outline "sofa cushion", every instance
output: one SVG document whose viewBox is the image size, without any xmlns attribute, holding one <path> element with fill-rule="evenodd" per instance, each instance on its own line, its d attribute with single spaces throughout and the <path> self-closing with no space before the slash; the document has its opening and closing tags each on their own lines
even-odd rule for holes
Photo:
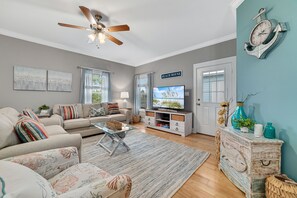
<svg viewBox="0 0 297 198">
<path fill-rule="evenodd" d="M 51 136 L 63 134 L 69 134 L 59 125 L 51 125 L 49 126 L 45 126 L 45 128 L 47 132 L 48 136 Z"/>
<path fill-rule="evenodd" d="M 43 139 L 47 139 L 48 137 L 46 130 L 42 124 L 32 119 L 25 118 L 21 117 L 19 122 L 15 125 L 15 130 L 17 135 L 22 142 L 28 142 L 35 141 Z"/>
<path fill-rule="evenodd" d="M 7 117 L 12 123 L 14 126 L 18 121 L 20 113 L 16 110 L 13 108 L 9 107 L 5 107 L 5 108 L 0 109 L 0 113 L 1 113 Z"/>
<path fill-rule="evenodd" d="M 95 181 L 103 180 L 110 177 L 111 175 L 105 171 L 102 170 L 94 165 L 87 163 L 80 163 L 82 164 L 77 164 L 67 169 L 48 180 L 58 195 L 65 193 L 72 190 L 80 188 L 91 183 Z"/>
<path fill-rule="evenodd" d="M 86 118 L 78 118 L 80 119 L 65 120 L 64 123 L 64 129 L 72 129 L 86 127 L 90 126 L 90 120 Z"/>
<path fill-rule="evenodd" d="M 61 115 L 60 106 L 66 106 L 75 105 L 77 106 L 78 114 L 79 118 L 83 118 L 83 115 L 82 104 L 78 103 L 76 104 L 57 104 L 53 106 L 53 114 L 56 114 Z"/>
<path fill-rule="evenodd" d="M 82 104 L 83 113 L 83 117 L 85 118 L 89 117 L 90 113 L 89 115 L 91 107 L 96 108 L 94 109 L 98 109 L 103 106 L 100 104 Z"/>
<path fill-rule="evenodd" d="M 108 115 L 109 118 L 113 120 L 122 121 L 126 121 L 126 115 L 122 114 L 115 114 L 111 115 Z"/>
<path fill-rule="evenodd" d="M 30 109 L 26 108 L 28 109 L 25 109 L 22 111 L 23 115 L 27 116 L 38 122 L 40 122 L 40 120 L 36 114 Z"/>
<path fill-rule="evenodd" d="M 15 145 L 19 143 L 21 143 L 20 142 L 14 130 L 14 126 L 10 119 L 5 116 L 5 115 L 0 113 L 0 149 L 5 148 L 3 147 Z"/>
<path fill-rule="evenodd" d="M 57 196 L 55 192 L 49 182 L 44 178 L 32 170 L 26 167 L 16 163 L 0 160 L 0 173 L 2 180 L 0 180 L 0 186 L 5 186 L 0 193 L 4 192 L 4 197 L 35 197 L 52 198 Z"/>
<path fill-rule="evenodd" d="M 99 117 L 92 117 L 90 118 L 90 122 L 96 124 L 94 123 L 102 122 L 106 122 L 110 120 L 110 117 L 108 116 L 101 116 Z"/>
</svg>

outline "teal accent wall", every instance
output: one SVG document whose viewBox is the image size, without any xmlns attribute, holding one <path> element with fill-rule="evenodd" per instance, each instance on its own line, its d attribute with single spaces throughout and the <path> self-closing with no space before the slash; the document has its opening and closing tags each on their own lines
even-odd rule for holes
<svg viewBox="0 0 297 198">
<path fill-rule="evenodd" d="M 245 105 L 247 112 L 250 105 L 255 105 L 255 118 L 257 122 L 262 123 L 272 122 L 276 128 L 277 132 L 277 137 L 285 141 L 285 143 L 282 148 L 282 172 L 286 174 L 297 182 L 297 89 L 297 0 L 245 0 L 237 10 L 237 88 L 238 100 L 244 94 L 260 92 L 257 96 L 251 97 Z M 252 19 L 263 6 L 268 10 L 268 18 L 276 19 L 280 22 L 287 22 L 289 29 L 281 43 L 270 53 L 266 59 L 260 60 L 255 57 L 247 55 L 243 48 L 244 42 L 248 41 L 250 32 L 256 23 Z"/>
</svg>

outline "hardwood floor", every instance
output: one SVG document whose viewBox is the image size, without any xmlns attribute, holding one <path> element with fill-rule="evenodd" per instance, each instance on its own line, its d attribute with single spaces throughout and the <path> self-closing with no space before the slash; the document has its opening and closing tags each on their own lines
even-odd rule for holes
<svg viewBox="0 0 297 198">
<path fill-rule="evenodd" d="M 209 152 L 211 155 L 206 161 L 190 178 L 179 190 L 173 197 L 176 198 L 210 198 L 214 197 L 219 198 L 241 198 L 245 197 L 243 193 L 229 181 L 225 175 L 218 169 L 214 154 L 215 154 L 215 148 L 214 137 L 198 134 L 192 134 L 184 138 L 180 136 L 156 130 L 147 128 L 142 124 L 135 124 L 134 126 L 138 128 L 142 132 L 150 134 L 179 143 L 202 150 Z"/>
</svg>

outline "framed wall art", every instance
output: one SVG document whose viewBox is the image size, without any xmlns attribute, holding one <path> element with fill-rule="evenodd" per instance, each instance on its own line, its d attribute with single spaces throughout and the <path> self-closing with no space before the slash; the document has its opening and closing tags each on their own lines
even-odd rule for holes
<svg viewBox="0 0 297 198">
<path fill-rule="evenodd" d="M 18 66 L 14 66 L 14 73 L 13 84 L 14 90 L 23 90 L 42 91 L 46 91 L 47 79 L 47 74 L 46 70 L 42 69 L 38 69 L 29 67 Z"/>
<path fill-rule="evenodd" d="M 48 85 L 47 90 L 49 91 L 66 92 L 71 92 L 72 90 L 72 73 L 61 72 L 57 71 L 48 70 Z"/>
</svg>

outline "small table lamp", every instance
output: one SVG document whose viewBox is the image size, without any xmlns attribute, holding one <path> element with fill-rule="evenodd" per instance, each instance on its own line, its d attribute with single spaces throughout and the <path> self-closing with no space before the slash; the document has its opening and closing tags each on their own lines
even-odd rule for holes
<svg viewBox="0 0 297 198">
<path fill-rule="evenodd" d="M 123 106 L 125 108 L 127 108 L 127 100 L 129 97 L 129 92 L 121 92 L 120 97 L 122 99 L 124 99 Z"/>
</svg>

